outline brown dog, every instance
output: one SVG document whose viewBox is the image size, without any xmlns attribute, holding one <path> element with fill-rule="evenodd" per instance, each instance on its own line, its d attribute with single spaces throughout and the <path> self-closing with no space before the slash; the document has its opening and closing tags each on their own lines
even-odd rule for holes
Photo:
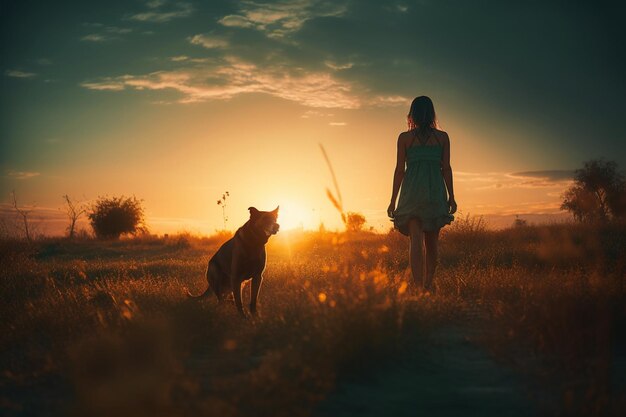
<svg viewBox="0 0 626 417">
<path fill-rule="evenodd" d="M 209 261 L 206 274 L 209 287 L 201 294 L 195 297 L 188 292 L 191 298 L 203 298 L 209 295 L 212 288 L 220 302 L 224 300 L 224 295 L 232 291 L 237 309 L 241 314 L 245 315 L 242 304 L 241 287 L 244 281 L 252 278 L 250 308 L 251 314 L 256 314 L 256 305 L 266 263 L 266 255 L 265 246 L 270 236 L 278 232 L 280 226 L 277 222 L 278 208 L 268 212 L 258 210 L 250 206 L 250 218 L 243 226 L 238 229 L 233 238 L 223 244 Z"/>
</svg>

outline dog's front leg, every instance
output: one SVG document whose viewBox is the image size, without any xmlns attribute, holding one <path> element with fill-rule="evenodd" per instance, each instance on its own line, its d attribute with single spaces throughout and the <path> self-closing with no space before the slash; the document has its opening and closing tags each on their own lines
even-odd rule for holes
<svg viewBox="0 0 626 417">
<path fill-rule="evenodd" d="M 233 248 L 232 261 L 230 274 L 231 286 L 233 293 L 234 299 L 237 309 L 242 316 L 245 316 L 245 313 L 243 309 L 241 289 L 242 281 L 241 276 L 242 272 L 240 266 L 240 256 L 238 248 Z"/>
<path fill-rule="evenodd" d="M 257 312 L 256 308 L 257 300 L 259 293 L 263 277 L 262 278 L 262 273 L 258 273 L 253 276 L 251 281 L 251 285 L 250 289 L 251 293 L 250 310 L 252 314 L 256 314 Z"/>
</svg>

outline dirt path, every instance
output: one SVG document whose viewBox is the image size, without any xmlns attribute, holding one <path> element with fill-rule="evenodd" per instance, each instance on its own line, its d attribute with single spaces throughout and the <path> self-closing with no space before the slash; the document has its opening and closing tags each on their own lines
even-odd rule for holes
<svg viewBox="0 0 626 417">
<path fill-rule="evenodd" d="M 484 417 L 527 416 L 536 414 L 530 402 L 526 397 L 523 381 L 510 371 L 498 366 L 483 348 L 469 341 L 467 337 L 472 333 L 471 326 L 456 324 L 437 329 L 426 342 L 412 350 L 413 354 L 375 372 L 358 381 L 340 380 L 336 388 L 316 410 L 315 416 L 392 416 L 396 417 L 425 415 L 448 416 L 479 416 Z"/>
</svg>

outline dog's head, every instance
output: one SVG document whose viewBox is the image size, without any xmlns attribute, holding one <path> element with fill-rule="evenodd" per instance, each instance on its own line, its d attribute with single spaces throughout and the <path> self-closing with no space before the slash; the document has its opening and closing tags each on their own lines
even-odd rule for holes
<svg viewBox="0 0 626 417">
<path fill-rule="evenodd" d="M 254 207 L 249 207 L 250 215 L 250 221 L 255 229 L 263 232 L 268 237 L 272 235 L 277 233 L 279 229 L 279 224 L 277 223 L 277 219 L 279 207 L 272 211 L 260 211 Z"/>
</svg>

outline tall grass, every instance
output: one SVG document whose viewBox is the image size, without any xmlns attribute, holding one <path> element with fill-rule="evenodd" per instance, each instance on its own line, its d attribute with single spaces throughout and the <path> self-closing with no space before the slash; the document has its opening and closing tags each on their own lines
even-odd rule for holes
<svg viewBox="0 0 626 417">
<path fill-rule="evenodd" d="M 489 232 L 475 222 L 463 228 L 450 228 L 442 237 L 437 297 L 423 298 L 414 295 L 408 278 L 407 241 L 398 234 L 308 232 L 279 234 L 268 244 L 268 264 L 260 300 L 260 316 L 248 321 L 239 318 L 233 305 L 219 305 L 212 299 L 196 303 L 185 298 L 184 287 L 196 292 L 205 289 L 204 272 L 207 260 L 229 235 L 205 238 L 188 235 L 131 239 L 116 242 L 45 240 L 28 245 L 18 241 L 0 241 L 1 295 L 0 348 L 1 384 L 0 405 L 5 415 L 226 415 L 308 415 L 341 378 L 370 371 L 409 351 L 416 338 L 426 341 L 429 330 L 455 320 L 467 311 L 478 311 L 474 318 L 483 330 L 476 342 L 489 349 L 501 364 L 516 370 L 535 384 L 534 399 L 546 414 L 617 415 L 624 409 L 624 384 L 612 374 L 625 355 L 624 329 L 626 322 L 624 228 L 595 229 L 574 225 L 531 227 Z"/>
</svg>

